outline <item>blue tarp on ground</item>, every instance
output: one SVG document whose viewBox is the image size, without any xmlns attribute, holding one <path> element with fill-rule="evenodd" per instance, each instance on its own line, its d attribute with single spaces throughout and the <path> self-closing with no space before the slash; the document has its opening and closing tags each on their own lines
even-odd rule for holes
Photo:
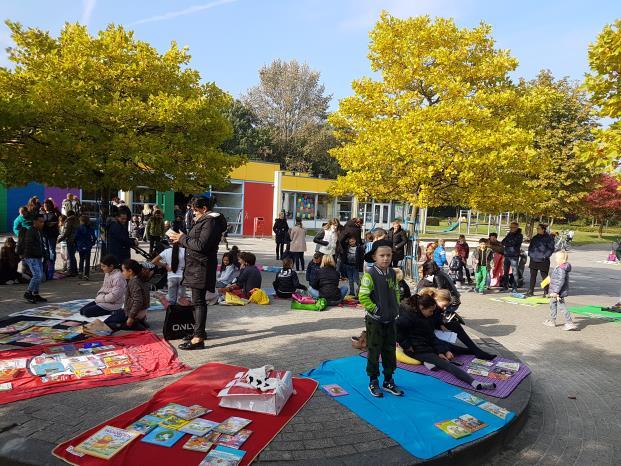
<svg viewBox="0 0 621 466">
<path fill-rule="evenodd" d="M 366 359 L 355 356 L 328 361 L 302 375 L 316 379 L 321 386 L 328 384 L 339 384 L 349 395 L 333 398 L 338 402 L 397 442 L 411 454 L 421 459 L 429 459 L 461 445 L 483 437 L 501 428 L 512 420 L 515 413 L 510 413 L 507 419 L 503 420 L 481 409 L 453 397 L 462 390 L 434 378 L 398 369 L 395 375 L 395 381 L 405 392 L 404 397 L 396 397 L 387 393 L 381 398 L 373 398 L 367 389 L 369 380 L 366 374 Z M 435 423 L 455 418 L 464 414 L 469 414 L 488 424 L 488 426 L 461 439 L 455 439 L 436 427 Z"/>
</svg>

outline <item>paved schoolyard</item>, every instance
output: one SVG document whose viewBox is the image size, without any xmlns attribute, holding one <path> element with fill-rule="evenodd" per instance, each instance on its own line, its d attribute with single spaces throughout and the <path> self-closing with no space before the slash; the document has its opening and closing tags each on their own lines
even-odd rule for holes
<svg viewBox="0 0 621 466">
<path fill-rule="evenodd" d="M 492 464 L 618 464 L 621 460 L 618 442 L 620 438 L 621 367 L 619 342 L 621 324 L 577 317 L 581 332 L 567 332 L 542 326 L 547 306 L 532 308 L 490 301 L 489 297 L 466 293 L 460 311 L 473 331 L 488 335 L 514 352 L 533 369 L 533 403 L 525 427 L 505 448 L 505 452 L 485 462 Z M 355 354 L 348 337 L 362 329 L 362 311 L 349 308 L 337 308 L 321 313 L 289 311 L 286 301 L 275 301 L 274 305 L 238 307 L 213 306 L 208 309 L 208 350 L 179 354 L 183 361 L 195 366 L 212 360 L 253 367 L 269 363 L 298 373 L 315 366 L 323 360 Z M 0 406 L 0 456 L 4 449 L 23 450 L 23 460 L 36 464 L 56 463 L 49 452 L 54 445 L 147 399 L 151 393 L 175 380 L 177 375 L 137 383 L 57 394 Z M 262 462 L 344 464 L 352 463 L 383 464 L 406 464 L 413 459 L 392 441 L 322 393 L 317 393 L 302 412 L 292 421 L 258 459 Z M 595 263 L 606 258 L 607 251 L 582 249 L 573 256 L 572 293 L 570 304 L 612 304 L 618 295 L 620 271 L 617 266 Z M 93 296 L 99 285 L 99 281 L 83 282 L 73 278 L 44 284 L 41 293 L 57 301 Z M 30 306 L 21 299 L 24 286 L 0 286 L 0 317 Z M 233 239 L 232 243 L 257 253 L 260 263 L 273 264 L 273 244 L 270 240 Z M 156 331 L 160 328 L 163 314 L 160 310 L 149 317 Z M 264 274 L 264 287 L 270 287 L 273 274 Z"/>
</svg>

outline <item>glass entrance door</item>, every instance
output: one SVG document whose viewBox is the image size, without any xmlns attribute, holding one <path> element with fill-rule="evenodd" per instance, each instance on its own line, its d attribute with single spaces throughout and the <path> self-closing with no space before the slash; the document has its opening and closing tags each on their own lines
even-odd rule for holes
<svg viewBox="0 0 621 466">
<path fill-rule="evenodd" d="M 382 228 L 388 228 L 390 220 L 389 216 L 390 210 L 390 204 L 386 203 L 376 203 L 374 205 L 373 218 L 374 226 Z"/>
</svg>

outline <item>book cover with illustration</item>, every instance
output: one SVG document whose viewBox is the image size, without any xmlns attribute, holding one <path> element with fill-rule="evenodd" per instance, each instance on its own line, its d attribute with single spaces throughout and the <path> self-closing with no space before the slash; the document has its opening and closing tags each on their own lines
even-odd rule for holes
<svg viewBox="0 0 621 466">
<path fill-rule="evenodd" d="M 162 427 L 177 430 L 184 426 L 190 422 L 173 415 L 162 418 L 159 425 Z"/>
<path fill-rule="evenodd" d="M 482 409 L 504 420 L 508 416 L 509 412 L 509 411 L 505 409 L 490 402 L 486 402 L 478 406 Z"/>
<path fill-rule="evenodd" d="M 183 437 L 184 433 L 176 430 L 163 427 L 157 427 L 141 439 L 142 442 L 144 442 L 166 447 L 172 447 L 179 439 Z"/>
<path fill-rule="evenodd" d="M 192 435 L 189 439 L 183 446 L 184 449 L 195 451 L 203 452 L 207 452 L 213 447 L 214 443 L 208 440 L 204 437 Z"/>
<path fill-rule="evenodd" d="M 479 397 L 474 395 L 467 392 L 461 392 L 457 394 L 454 397 L 474 406 L 476 406 L 484 402 L 485 400 Z"/>
<path fill-rule="evenodd" d="M 217 422 L 204 419 L 200 418 L 196 418 L 179 428 L 180 431 L 193 435 L 198 436 L 203 436 L 220 424 Z"/>
<path fill-rule="evenodd" d="M 147 434 L 153 430 L 158 426 L 162 419 L 151 415 L 146 415 L 133 423 L 126 427 L 127 430 L 140 433 L 141 434 Z"/>
<path fill-rule="evenodd" d="M 465 429 L 451 420 L 440 422 L 434 425 L 443 431 L 447 434 L 456 439 L 459 439 L 464 437 L 470 435 L 470 431 Z"/>
<path fill-rule="evenodd" d="M 218 432 L 223 434 L 232 435 L 236 433 L 251 423 L 252 421 L 244 418 L 236 417 L 230 417 L 218 425 L 215 429 Z"/>
<path fill-rule="evenodd" d="M 518 371 L 520 367 L 520 363 L 514 362 L 498 362 L 495 367 L 505 369 L 508 371 L 512 371 L 514 373 Z"/>
<path fill-rule="evenodd" d="M 153 415 L 164 418 L 172 415 L 183 419 L 188 416 L 191 411 L 189 407 L 185 406 L 175 403 L 168 403 L 168 404 L 160 408 L 153 413 Z"/>
<path fill-rule="evenodd" d="M 468 414 L 464 414 L 453 420 L 452 421 L 456 424 L 471 432 L 477 431 L 487 426 L 487 424 Z"/>
<path fill-rule="evenodd" d="M 104 426 L 104 427 L 75 447 L 75 450 L 88 455 L 104 459 L 110 459 L 139 435 L 138 433 L 129 431 L 111 426 Z"/>
<path fill-rule="evenodd" d="M 243 429 L 233 435 L 222 434 L 217 441 L 218 445 L 222 445 L 233 448 L 239 449 L 246 441 L 251 435 L 252 431 L 247 429 Z"/>
<path fill-rule="evenodd" d="M 470 363 L 470 365 L 475 365 L 483 367 L 491 367 L 495 364 L 493 362 L 482 359 L 476 358 L 474 358 Z"/>
<path fill-rule="evenodd" d="M 245 455 L 245 451 L 235 449 L 223 446 L 217 446 L 212 450 L 211 450 L 205 458 L 201 462 L 198 466 L 235 466 L 239 464 Z"/>
<path fill-rule="evenodd" d="M 335 397 L 342 396 L 350 394 L 342 388 L 342 387 L 337 384 L 327 384 L 329 385 L 324 385 L 323 384 L 322 389 L 327 392 L 330 396 Z"/>
<path fill-rule="evenodd" d="M 476 375 L 486 377 L 489 375 L 489 371 L 487 370 L 475 367 L 469 367 L 466 372 L 472 375 Z"/>
</svg>

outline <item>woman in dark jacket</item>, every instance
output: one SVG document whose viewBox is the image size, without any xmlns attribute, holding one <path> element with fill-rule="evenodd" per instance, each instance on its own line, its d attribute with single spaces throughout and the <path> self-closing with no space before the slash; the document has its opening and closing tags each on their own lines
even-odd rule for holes
<svg viewBox="0 0 621 466">
<path fill-rule="evenodd" d="M 538 272 L 540 272 L 542 281 L 548 276 L 550 267 L 550 258 L 554 252 L 555 246 L 553 236 L 547 233 L 547 225 L 543 224 L 539 224 L 537 228 L 537 234 L 533 236 L 530 242 L 528 250 L 530 275 L 530 284 L 527 296 L 533 296 Z M 548 295 L 548 286 L 543 287 L 544 295 Z"/>
<path fill-rule="evenodd" d="M 495 384 L 475 380 L 471 375 L 450 362 L 454 359 L 454 355 L 465 354 L 470 352 L 466 349 L 438 339 L 435 334 L 434 314 L 436 310 L 436 304 L 433 298 L 427 295 L 421 296 L 415 295 L 401 303 L 399 315 L 396 321 L 397 341 L 406 355 L 437 367 L 450 373 L 478 390 L 496 388 Z"/>
<path fill-rule="evenodd" d="M 339 272 L 336 269 L 336 265 L 332 256 L 330 255 L 323 255 L 322 260 L 321 267 L 312 278 L 310 284 L 311 287 L 318 291 L 316 298 L 325 298 L 330 306 L 334 306 L 340 304 L 347 291 L 347 287 L 343 287 L 339 288 L 340 276 Z"/>
<path fill-rule="evenodd" d="M 44 227 L 43 231 L 43 235 L 46 241 L 49 252 L 49 259 L 52 265 L 56 263 L 56 251 L 57 239 L 60 235 L 59 226 L 59 219 L 60 213 L 56 207 L 52 199 L 46 199 L 43 204 Z"/>
<path fill-rule="evenodd" d="M 422 278 L 417 285 L 417 294 L 421 289 L 429 287 L 447 290 L 450 294 L 452 299 L 451 306 L 451 310 L 454 312 L 458 308 L 461 303 L 460 298 L 460 294 L 450 277 L 443 271 L 439 268 L 433 259 L 431 259 L 422 264 Z"/>
<path fill-rule="evenodd" d="M 404 259 L 405 255 L 405 248 L 407 244 L 408 238 L 407 232 L 402 229 L 399 221 L 394 221 L 392 227 L 388 232 L 388 240 L 392 242 L 393 252 L 392 263 L 392 267 L 398 267 L 400 262 Z"/>
<path fill-rule="evenodd" d="M 276 260 L 282 260 L 283 258 L 285 248 L 285 244 L 289 243 L 288 234 L 289 228 L 284 212 L 280 212 L 279 217 L 274 221 L 273 230 L 275 234 L 276 248 Z"/>
<path fill-rule="evenodd" d="M 207 308 L 206 295 L 207 291 L 215 293 L 217 265 L 217 251 L 223 233 L 227 227 L 226 219 L 219 213 L 211 212 L 214 199 L 200 196 L 193 201 L 192 208 L 194 213 L 195 223 L 187 235 L 182 233 L 173 233 L 169 235 L 171 241 L 185 248 L 185 266 L 183 276 L 182 285 L 191 288 L 192 294 L 192 303 L 194 307 L 195 328 L 192 336 L 186 337 L 187 341 L 178 346 L 183 350 L 204 349 L 204 341 L 206 337 L 206 328 Z"/>
</svg>

